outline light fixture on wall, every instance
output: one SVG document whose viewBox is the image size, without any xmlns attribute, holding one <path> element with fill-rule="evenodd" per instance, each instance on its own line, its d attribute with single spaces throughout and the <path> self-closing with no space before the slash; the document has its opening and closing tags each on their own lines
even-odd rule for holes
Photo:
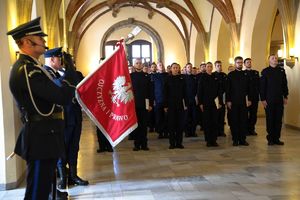
<svg viewBox="0 0 300 200">
<path fill-rule="evenodd" d="M 289 52 L 289 57 L 287 58 L 283 57 L 283 52 L 280 48 L 277 52 L 278 57 L 278 61 L 281 62 L 285 61 L 285 64 L 290 67 L 291 67 L 291 68 L 295 66 L 296 60 L 298 63 L 298 57 L 295 57 L 295 52 L 294 48 L 291 48 Z"/>
</svg>

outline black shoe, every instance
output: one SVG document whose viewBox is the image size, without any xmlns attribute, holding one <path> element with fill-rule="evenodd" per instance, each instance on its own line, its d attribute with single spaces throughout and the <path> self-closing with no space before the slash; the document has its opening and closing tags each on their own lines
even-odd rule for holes
<svg viewBox="0 0 300 200">
<path fill-rule="evenodd" d="M 141 149 L 145 151 L 149 151 L 150 149 L 147 147 L 142 147 Z"/>
<path fill-rule="evenodd" d="M 115 151 L 111 148 L 108 148 L 107 151 L 109 152 L 113 152 Z"/>
<path fill-rule="evenodd" d="M 275 141 L 274 144 L 279 145 L 284 145 L 284 142 L 283 142 L 279 140 L 277 141 Z"/>
<path fill-rule="evenodd" d="M 239 145 L 237 141 L 234 141 L 233 144 L 233 146 L 238 146 Z"/>
<path fill-rule="evenodd" d="M 199 136 L 195 133 L 190 136 L 192 137 L 197 137 Z"/>
<path fill-rule="evenodd" d="M 246 141 L 241 141 L 243 142 L 239 142 L 239 145 L 245 146 L 249 146 L 249 143 Z"/>
<path fill-rule="evenodd" d="M 218 147 L 220 145 L 216 142 L 213 142 L 212 145 L 214 147 Z"/>
<path fill-rule="evenodd" d="M 139 151 L 141 149 L 139 147 L 135 147 L 134 146 L 133 151 Z"/>
<path fill-rule="evenodd" d="M 89 183 L 89 182 L 80 178 L 77 174 L 77 167 L 75 166 L 70 166 L 69 172 L 68 185 L 88 185 Z"/>
<path fill-rule="evenodd" d="M 207 147 L 212 147 L 212 144 L 208 142 L 206 144 Z"/>
<path fill-rule="evenodd" d="M 217 136 L 221 137 L 226 137 L 226 134 L 224 133 L 222 133 Z"/>
<path fill-rule="evenodd" d="M 169 148 L 170 149 L 174 149 L 176 147 L 174 145 L 170 145 Z"/>
<path fill-rule="evenodd" d="M 251 135 L 256 136 L 258 135 L 257 132 L 253 131 L 251 134 Z"/>
<path fill-rule="evenodd" d="M 271 146 L 275 145 L 276 144 L 272 141 L 268 141 L 268 145 Z"/>
<path fill-rule="evenodd" d="M 175 146 L 177 147 L 175 148 L 184 149 L 184 146 L 181 144 Z"/>
</svg>

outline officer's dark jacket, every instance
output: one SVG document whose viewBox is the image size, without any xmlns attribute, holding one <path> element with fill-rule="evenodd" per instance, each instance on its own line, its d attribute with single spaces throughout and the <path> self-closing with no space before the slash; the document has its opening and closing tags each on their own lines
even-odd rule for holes
<svg viewBox="0 0 300 200">
<path fill-rule="evenodd" d="M 203 75 L 199 82 L 198 86 L 197 97 L 198 95 L 198 100 L 200 105 L 209 106 L 215 105 L 215 99 L 218 98 L 218 104 L 222 102 L 222 91 L 221 84 L 218 78 L 215 74 L 209 75 L 210 74 L 207 74 Z"/>
<path fill-rule="evenodd" d="M 197 94 L 197 90 L 198 80 L 196 75 L 188 74 L 184 75 L 183 75 L 185 80 L 186 88 L 186 94 L 188 101 L 187 103 L 190 104 L 195 104 L 196 102 L 195 98 Z"/>
<path fill-rule="evenodd" d="M 187 103 L 186 88 L 185 81 L 183 76 L 181 75 L 169 75 L 166 80 L 164 87 L 164 107 L 170 109 L 184 110 L 184 106 L 183 101 L 185 104 L 185 106 L 187 106 L 186 101 Z"/>
<path fill-rule="evenodd" d="M 168 73 L 164 72 L 163 73 L 159 73 L 151 74 L 151 80 L 153 84 L 154 90 L 154 99 L 156 104 L 162 104 L 163 102 L 163 86 L 167 76 L 168 76 Z"/>
<path fill-rule="evenodd" d="M 283 98 L 287 98 L 289 93 L 288 88 L 287 80 L 285 70 L 280 67 L 276 67 L 274 68 L 270 66 L 264 69 L 261 73 L 260 84 L 260 95 L 261 101 L 267 100 L 267 103 L 281 103 L 283 102 Z"/>
<path fill-rule="evenodd" d="M 56 104 L 53 113 L 61 113 L 62 109 L 60 105 L 64 105 L 71 101 L 74 94 L 75 88 L 68 86 L 65 84 L 60 87 L 55 84 L 38 65 L 32 57 L 26 55 L 20 54 L 19 58 L 13 66 L 11 70 L 9 82 L 10 89 L 16 101 L 18 107 L 22 114 L 24 126 L 18 138 L 15 149 L 15 153 L 25 159 L 42 159 L 59 158 L 63 153 L 63 131 L 64 123 L 62 119 L 53 119 L 50 117 L 42 117 L 35 108 L 29 93 L 30 90 L 32 92 L 32 96 L 37 107 L 42 113 L 49 113 L 53 105 Z M 29 86 L 26 80 L 26 76 L 28 78 Z M 25 75 L 25 68 L 27 72 Z"/>
<path fill-rule="evenodd" d="M 247 72 L 246 71 L 238 70 L 234 70 L 228 74 L 226 88 L 226 102 L 232 102 L 233 104 L 246 105 L 246 96 L 250 102 L 253 98 L 252 95 L 252 87 L 250 83 L 250 79 Z"/>
<path fill-rule="evenodd" d="M 227 74 L 223 72 L 218 72 L 216 71 L 212 73 L 215 77 L 216 76 L 219 81 L 220 87 L 220 88 L 222 95 L 223 95 L 225 95 L 226 90 L 227 78 Z M 222 97 L 221 105 L 222 105 L 226 102 L 223 101 L 225 101 L 225 97 L 223 100 L 223 96 Z"/>
<path fill-rule="evenodd" d="M 252 87 L 252 97 L 253 95 L 252 101 L 259 101 L 260 83 L 260 79 L 259 72 L 255 70 L 251 70 L 253 69 L 249 70 L 245 70 L 248 74 L 249 75 L 250 83 Z"/>
<path fill-rule="evenodd" d="M 146 99 L 150 100 L 149 101 L 149 106 L 153 106 L 153 95 L 151 83 L 149 75 L 143 72 L 134 72 L 130 74 L 130 75 L 132 83 L 133 91 L 135 102 L 136 109 L 137 108 L 146 108 Z"/>
</svg>

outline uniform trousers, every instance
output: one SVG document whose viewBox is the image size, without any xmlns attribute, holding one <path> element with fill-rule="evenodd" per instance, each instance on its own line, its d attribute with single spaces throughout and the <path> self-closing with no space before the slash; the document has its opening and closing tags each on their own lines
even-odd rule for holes
<svg viewBox="0 0 300 200">
<path fill-rule="evenodd" d="M 59 166 L 57 167 L 63 167 L 67 164 L 70 166 L 77 166 L 77 162 L 79 149 L 80 138 L 82 129 L 82 124 L 80 121 L 78 124 L 74 125 L 67 125 L 64 130 L 64 137 L 65 147 L 66 157 L 64 158 L 60 158 L 57 165 Z"/>
<path fill-rule="evenodd" d="M 265 110 L 266 116 L 266 123 L 268 136 L 267 134 L 267 140 L 273 142 L 277 142 L 279 139 L 281 135 L 282 120 L 284 107 L 283 108 L 283 103 L 268 103 L 268 104 Z"/>
<path fill-rule="evenodd" d="M 246 138 L 247 128 L 247 109 L 246 105 L 242 104 L 232 104 L 232 106 L 230 112 L 231 123 L 230 126 L 231 126 L 232 138 L 233 142 L 245 142 Z"/>
<path fill-rule="evenodd" d="M 147 147 L 147 115 L 148 113 L 146 109 L 144 108 L 136 108 L 136 113 L 138 122 L 138 126 L 133 132 L 134 142 L 134 146 L 137 148 L 143 148 Z"/>
<path fill-rule="evenodd" d="M 208 143 L 212 143 L 216 142 L 218 133 L 218 129 L 217 114 L 217 109 L 215 105 L 210 105 L 208 106 L 204 106 L 203 115 L 203 124 L 205 140 Z"/>
<path fill-rule="evenodd" d="M 27 163 L 27 179 L 26 177 L 27 184 L 26 189 L 25 196 L 24 200 L 48 200 L 50 192 L 51 192 L 51 185 L 53 181 L 55 174 L 57 159 L 43 159 L 39 160 L 28 160 Z"/>
<path fill-rule="evenodd" d="M 189 103 L 187 106 L 186 117 L 185 124 L 186 122 L 185 128 L 186 136 L 195 136 L 196 132 L 197 120 L 197 115 L 196 104 L 194 103 Z"/>
<path fill-rule="evenodd" d="M 182 145 L 183 136 L 184 122 L 184 111 L 183 109 L 173 108 L 168 108 L 168 124 L 169 138 L 169 142 L 171 146 L 175 146 Z"/>
<path fill-rule="evenodd" d="M 225 114 L 225 107 L 224 104 L 221 108 L 217 109 L 217 123 L 218 131 L 218 135 L 222 135 L 224 134 L 224 130 Z"/>
<path fill-rule="evenodd" d="M 257 115 L 258 105 L 258 101 L 252 101 L 252 103 L 248 108 L 248 133 L 251 134 L 255 131 L 255 125 L 257 121 Z"/>
<path fill-rule="evenodd" d="M 167 136 L 168 134 L 166 128 L 166 112 L 165 114 L 163 104 L 161 104 L 157 103 L 154 107 L 155 119 L 155 129 L 157 133 L 161 136 Z"/>
</svg>

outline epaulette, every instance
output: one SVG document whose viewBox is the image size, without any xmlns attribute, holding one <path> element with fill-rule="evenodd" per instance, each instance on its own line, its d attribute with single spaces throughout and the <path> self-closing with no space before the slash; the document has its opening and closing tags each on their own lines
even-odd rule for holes
<svg viewBox="0 0 300 200">
<path fill-rule="evenodd" d="M 42 71 L 38 69 L 35 69 L 33 70 L 28 73 L 28 77 L 31 78 L 33 74 L 34 75 L 36 73 L 37 73 L 41 74 L 42 72 Z"/>
</svg>

